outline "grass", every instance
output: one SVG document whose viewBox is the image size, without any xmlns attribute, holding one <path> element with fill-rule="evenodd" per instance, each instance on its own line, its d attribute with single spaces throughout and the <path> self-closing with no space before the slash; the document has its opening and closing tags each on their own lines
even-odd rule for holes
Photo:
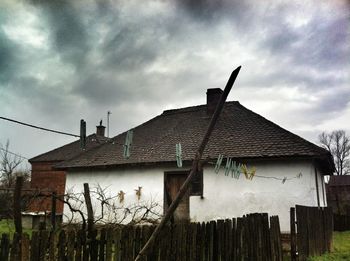
<svg viewBox="0 0 350 261">
<path fill-rule="evenodd" d="M 9 234 L 10 234 L 10 238 L 12 238 L 14 233 L 15 233 L 15 228 L 13 220 L 7 219 L 3 219 L 1 220 L 0 221 L 0 235 L 4 233 Z M 31 235 L 32 229 L 23 229 L 23 232 L 29 234 L 30 237 Z"/>
<path fill-rule="evenodd" d="M 350 231 L 346 231 L 344 232 L 334 232 L 333 239 L 333 249 L 332 253 L 328 253 L 321 256 L 308 258 L 308 261 L 343 261 L 348 260 L 350 261 Z"/>
</svg>

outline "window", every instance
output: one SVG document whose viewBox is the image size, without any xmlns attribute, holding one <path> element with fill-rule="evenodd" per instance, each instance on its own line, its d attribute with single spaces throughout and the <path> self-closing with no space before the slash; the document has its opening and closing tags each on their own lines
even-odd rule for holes
<svg viewBox="0 0 350 261">
<path fill-rule="evenodd" d="M 191 187 L 191 195 L 194 196 L 203 196 L 203 170 L 199 171 L 198 171 L 192 182 Z"/>
</svg>

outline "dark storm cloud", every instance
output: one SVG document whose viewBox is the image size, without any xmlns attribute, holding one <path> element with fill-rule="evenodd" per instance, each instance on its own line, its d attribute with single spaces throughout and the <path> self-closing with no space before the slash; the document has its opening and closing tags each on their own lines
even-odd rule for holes
<svg viewBox="0 0 350 261">
<path fill-rule="evenodd" d="M 61 86 L 58 86 L 54 84 L 41 81 L 33 77 L 29 76 L 23 76 L 15 78 L 12 83 L 11 90 L 12 101 L 20 103 L 22 109 L 30 108 L 34 103 L 35 105 L 36 113 L 35 117 L 44 117 L 48 119 L 54 119 L 59 122 L 63 115 L 68 115 L 75 105 L 74 100 L 69 94 L 63 90 Z M 47 114 L 48 111 L 51 114 Z"/>
<path fill-rule="evenodd" d="M 226 1 L 222 0 L 197 0 L 199 1 L 193 0 L 178 0 L 176 2 L 179 7 L 182 8 L 191 15 L 192 15 L 197 18 L 204 19 L 211 19 L 221 14 L 221 13 L 228 5 Z"/>
<path fill-rule="evenodd" d="M 336 113 L 343 110 L 350 102 L 350 89 L 348 88 L 333 88 L 329 90 L 329 91 L 320 101 L 317 107 L 318 111 L 320 114 L 325 113 Z"/>
<path fill-rule="evenodd" d="M 270 28 L 268 32 L 266 32 L 266 39 L 262 42 L 261 47 L 270 51 L 271 55 L 280 55 L 284 53 L 288 53 L 293 48 L 293 44 L 299 41 L 302 37 L 299 32 L 290 25 L 285 23 L 279 24 L 271 24 Z"/>
<path fill-rule="evenodd" d="M 111 39 L 108 39 L 102 51 L 102 55 L 104 56 L 105 60 L 105 66 L 112 66 L 117 70 L 125 71 L 136 70 L 140 70 L 145 65 L 149 64 L 156 58 L 158 54 L 161 50 L 159 47 L 158 36 L 153 33 L 147 36 L 147 29 L 139 27 L 133 28 L 123 28 L 116 33 L 111 35 Z"/>
<path fill-rule="evenodd" d="M 338 88 L 333 88 L 328 91 L 320 95 L 317 100 L 313 101 L 309 101 L 306 108 L 303 107 L 299 108 L 295 108 L 292 114 L 288 116 L 292 118 L 296 121 L 309 125 L 310 123 L 314 127 L 324 122 L 327 122 L 327 120 L 336 118 L 340 116 L 342 111 L 344 111 L 350 101 L 350 90 L 346 89 Z M 333 126 L 332 129 L 336 129 L 340 127 L 337 126 Z M 342 128 L 346 128 L 347 124 L 343 124 Z M 314 95 L 313 93 L 309 93 L 310 96 Z M 304 89 L 303 94 L 307 93 Z"/>
<path fill-rule="evenodd" d="M 44 36 L 45 50 L 10 40 L 0 26 L 0 89 L 7 79 L 9 87 L 7 105 L 26 106 L 28 114 L 45 119 L 62 123 L 63 130 L 69 128 L 83 116 L 93 126 L 107 110 L 112 110 L 112 116 L 118 126 L 110 132 L 114 134 L 133 125 L 141 123 L 170 106 L 174 108 L 205 102 L 205 88 L 219 87 L 223 88 L 231 67 L 243 64 L 236 88 L 240 90 L 250 87 L 246 92 L 252 92 L 253 100 L 256 92 L 260 103 L 265 99 L 267 104 L 270 98 L 263 94 L 265 89 L 277 106 L 283 107 L 286 114 L 293 112 L 294 129 L 298 122 L 320 123 L 331 115 L 342 113 L 348 102 L 349 93 L 343 87 L 350 82 L 345 72 L 349 65 L 349 39 L 348 16 L 332 16 L 306 10 L 308 16 L 303 25 L 294 23 L 290 16 L 304 6 L 293 2 L 234 0 L 210 0 L 146 1 L 145 5 L 128 0 L 64 1 L 44 1 L 32 1 L 39 29 Z M 315 101 L 309 107 L 304 106 L 312 95 Z M 300 92 L 300 108 L 294 109 L 295 103 L 299 104 L 299 96 L 294 93 Z"/>
<path fill-rule="evenodd" d="M 349 35 L 349 17 L 335 17 L 326 21 L 321 17 L 315 16 L 310 22 L 303 26 L 296 28 L 293 25 L 286 23 L 271 25 L 268 30 L 266 40 L 262 42 L 261 47 L 270 51 L 271 56 L 282 56 L 290 58 L 291 64 L 298 65 L 306 65 L 314 68 L 323 69 L 332 69 L 342 68 L 349 63 L 350 50 Z"/>
<path fill-rule="evenodd" d="M 2 28 L 0 26 L 0 82 L 5 83 L 7 83 L 13 76 L 15 72 L 17 56 L 16 58 L 16 47 L 14 43 L 10 40 L 8 38 L 5 34 Z"/>
<path fill-rule="evenodd" d="M 254 10 L 249 5 L 248 1 L 244 0 L 232 0 L 234 1 L 226 0 L 177 0 L 176 3 L 180 10 L 184 10 L 188 15 L 196 19 L 203 21 L 212 22 L 216 22 L 221 19 L 228 18 L 234 20 L 236 25 L 244 23 L 248 26 L 247 22 L 254 17 L 248 15 Z"/>
<path fill-rule="evenodd" d="M 283 68 L 277 68 L 270 72 L 268 71 L 262 74 L 256 75 L 253 77 L 242 80 L 242 84 L 252 87 L 274 87 L 278 88 L 279 86 L 290 87 L 304 86 L 313 91 L 318 91 L 327 88 L 335 87 L 344 84 L 348 81 L 347 77 L 339 76 L 331 74 L 318 75 L 316 76 L 312 74 L 307 70 L 298 70 L 297 65 L 292 64 L 288 64 L 288 66 L 280 66 Z"/>
<path fill-rule="evenodd" d="M 293 53 L 295 63 L 300 63 L 307 64 L 311 66 L 315 66 L 321 69 L 339 69 L 344 68 L 345 65 L 349 64 L 350 49 L 349 34 L 349 17 L 345 17 L 341 18 L 336 18 L 333 20 L 322 23 L 322 19 L 314 19 L 305 30 L 306 36 L 301 48 L 297 48 Z"/>
<path fill-rule="evenodd" d="M 59 53 L 63 60 L 67 61 L 72 64 L 78 66 L 84 65 L 85 61 L 85 56 L 89 49 L 89 37 L 87 32 L 88 28 L 86 28 L 82 20 L 83 14 L 77 10 L 72 1 L 67 0 L 47 1 L 37 1 L 33 0 L 33 4 L 42 10 L 42 15 L 46 18 L 48 23 L 51 43 L 54 49 Z"/>
</svg>

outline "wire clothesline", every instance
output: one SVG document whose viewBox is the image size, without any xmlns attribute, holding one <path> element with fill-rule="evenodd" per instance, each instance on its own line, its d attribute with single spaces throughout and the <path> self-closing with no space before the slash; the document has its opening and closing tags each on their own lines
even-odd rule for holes
<svg viewBox="0 0 350 261">
<path fill-rule="evenodd" d="M 281 177 L 281 178 L 273 176 L 267 176 L 256 174 L 256 168 L 254 167 L 252 168 L 254 173 L 248 178 L 246 174 L 246 178 L 252 180 L 253 178 L 254 177 L 268 179 L 272 179 L 282 181 L 282 185 L 283 184 L 287 181 L 295 179 L 299 179 L 302 177 L 302 173 L 301 172 L 296 175 L 297 176 L 291 177 Z M 215 165 L 215 171 L 217 174 L 220 170 L 223 158 L 223 156 L 221 155 L 219 155 L 217 162 L 208 161 L 207 163 L 213 165 Z M 229 168 L 229 163 L 232 164 L 236 164 L 236 162 L 231 159 L 232 158 L 227 157 L 225 169 Z M 241 173 L 237 176 L 236 174 L 234 178 L 238 178 Z M 225 172 L 225 176 L 228 176 L 226 170 Z M 246 167 L 246 166 L 245 164 L 241 165 Z"/>
</svg>

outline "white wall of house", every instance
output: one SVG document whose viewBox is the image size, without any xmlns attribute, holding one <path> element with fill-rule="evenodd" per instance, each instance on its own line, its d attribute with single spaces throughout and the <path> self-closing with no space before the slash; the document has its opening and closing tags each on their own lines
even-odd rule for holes
<svg viewBox="0 0 350 261">
<path fill-rule="evenodd" d="M 249 181 L 243 175 L 238 179 L 225 176 L 223 168 L 217 175 L 214 171 L 214 166 L 204 167 L 204 198 L 197 196 L 190 196 L 190 216 L 193 221 L 206 221 L 216 219 L 238 217 L 248 213 L 261 212 L 266 212 L 270 215 L 279 215 L 282 231 L 289 231 L 289 209 L 297 204 L 312 206 L 317 206 L 317 198 L 314 167 L 311 161 L 271 161 L 269 162 L 254 162 L 247 165 L 256 167 L 256 177 Z M 107 191 L 107 196 L 116 196 L 121 189 L 126 193 L 124 202 L 119 206 L 129 206 L 136 203 L 147 204 L 152 201 L 159 204 L 158 212 L 162 213 L 164 187 L 164 171 L 179 170 L 178 168 L 147 167 L 141 168 L 82 171 L 68 171 L 66 182 L 66 190 L 78 192 L 83 191 L 83 183 L 88 182 L 91 188 L 98 184 Z M 324 206 L 322 190 L 325 182 L 318 172 L 320 204 Z M 142 187 L 142 194 L 138 202 L 135 190 L 140 186 Z M 97 215 L 100 210 L 95 201 L 94 209 Z M 279 179 L 284 177 L 288 178 L 284 184 Z M 65 205 L 64 213 L 69 215 L 69 211 Z M 303 174 L 301 178 L 295 178 L 299 173 Z"/>
<path fill-rule="evenodd" d="M 257 163 L 251 163 L 257 170 L 256 175 L 265 177 L 256 177 L 252 180 L 248 180 L 241 176 L 239 180 L 229 178 L 223 175 L 223 171 L 216 175 L 212 168 L 206 170 L 204 176 L 204 199 L 197 197 L 192 197 L 190 201 L 191 211 L 191 218 L 198 221 L 240 216 L 243 214 L 257 212 L 267 212 L 271 215 L 278 215 L 280 219 L 281 231 L 289 231 L 289 214 L 290 208 L 297 204 L 311 206 L 317 206 L 317 198 L 314 168 L 311 162 L 304 161 L 294 162 L 283 162 Z M 321 176 L 319 179 L 320 205 L 324 206 L 322 198 Z M 273 179 L 286 177 L 288 180 L 283 184 L 281 180 Z M 295 178 L 299 173 L 303 173 L 301 178 Z"/>
</svg>

